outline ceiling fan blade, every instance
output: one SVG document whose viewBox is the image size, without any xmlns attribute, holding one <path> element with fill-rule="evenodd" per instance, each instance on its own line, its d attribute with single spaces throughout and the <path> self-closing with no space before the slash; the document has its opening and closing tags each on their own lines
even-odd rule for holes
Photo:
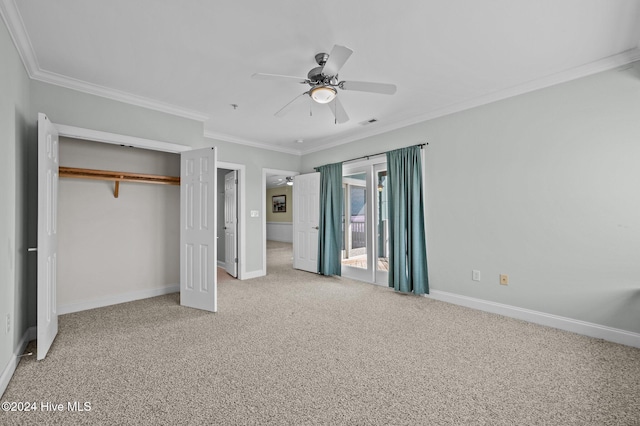
<svg viewBox="0 0 640 426">
<path fill-rule="evenodd" d="M 337 123 L 341 123 L 339 124 L 345 123 L 349 121 L 349 117 L 341 102 L 339 100 L 337 96 L 334 100 L 326 104 L 330 109 L 334 115 Z"/>
<path fill-rule="evenodd" d="M 305 92 L 296 97 L 273 115 L 276 115 L 274 116 L 281 117 L 287 114 L 297 103 L 300 99 L 306 95 L 310 92 Z"/>
<path fill-rule="evenodd" d="M 391 95 L 395 93 L 397 89 L 396 85 L 392 84 L 380 83 L 367 82 L 351 81 L 345 81 L 340 83 L 340 87 L 344 90 L 348 90 L 359 91 Z"/>
<path fill-rule="evenodd" d="M 256 73 L 252 75 L 252 79 L 267 80 L 279 80 L 296 81 L 299 83 L 306 84 L 306 79 L 301 77 L 289 76 L 272 74 L 260 73 Z"/>
<path fill-rule="evenodd" d="M 322 73 L 328 76 L 335 76 L 346 62 L 354 51 L 344 46 L 334 45 L 334 46 L 329 55 L 329 57 L 323 68 Z"/>
</svg>

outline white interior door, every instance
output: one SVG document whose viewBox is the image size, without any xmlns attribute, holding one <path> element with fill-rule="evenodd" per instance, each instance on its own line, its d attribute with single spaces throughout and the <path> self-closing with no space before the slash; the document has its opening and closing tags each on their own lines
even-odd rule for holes
<svg viewBox="0 0 640 426">
<path fill-rule="evenodd" d="M 58 168 L 59 164 L 58 151 L 58 133 L 54 124 L 42 112 L 38 116 L 38 221 L 37 244 L 37 360 L 44 359 L 58 332 L 58 320 L 56 295 L 57 259 L 57 209 L 58 187 Z"/>
<path fill-rule="evenodd" d="M 237 177 L 237 171 L 235 170 L 226 174 L 225 177 L 224 223 L 225 241 L 225 269 L 232 277 L 237 277 L 238 256 L 237 253 Z"/>
<path fill-rule="evenodd" d="M 293 252 L 294 256 L 293 265 L 294 268 L 316 273 L 318 272 L 318 238 L 319 216 L 319 204 L 320 172 L 294 176 L 293 196 L 294 206 L 293 215 L 294 225 Z"/>
<path fill-rule="evenodd" d="M 182 152 L 181 155 L 181 223 L 180 240 L 181 244 L 180 255 L 180 301 L 181 305 L 213 312 L 217 312 L 216 235 L 216 195 L 217 181 L 216 150 L 214 147 Z"/>
</svg>

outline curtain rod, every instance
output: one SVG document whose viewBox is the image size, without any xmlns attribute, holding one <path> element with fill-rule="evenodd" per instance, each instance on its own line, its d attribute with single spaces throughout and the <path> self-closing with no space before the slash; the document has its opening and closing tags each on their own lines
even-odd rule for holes
<svg viewBox="0 0 640 426">
<path fill-rule="evenodd" d="M 380 152 L 382 153 L 372 154 L 368 155 L 351 159 L 343 161 L 342 163 L 352 162 L 353 161 L 365 159 L 367 160 L 371 158 L 372 157 L 374 157 L 386 154 L 386 152 Z M 429 144 L 427 143 L 423 143 L 421 144 L 411 145 L 414 146 L 418 146 L 422 149 L 425 146 Z"/>
</svg>

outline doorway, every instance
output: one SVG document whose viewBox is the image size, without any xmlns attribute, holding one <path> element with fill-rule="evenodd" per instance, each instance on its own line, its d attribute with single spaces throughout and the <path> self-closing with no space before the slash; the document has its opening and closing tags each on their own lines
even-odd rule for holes
<svg viewBox="0 0 640 426">
<path fill-rule="evenodd" d="M 388 234 L 387 173 L 386 160 L 378 159 L 359 163 L 343 165 L 343 213 L 342 222 L 343 226 L 342 257 L 342 275 L 359 280 L 386 286 L 388 281 L 388 255 L 389 251 Z"/>
<path fill-rule="evenodd" d="M 263 198 L 262 202 L 263 208 L 263 262 L 265 276 L 270 265 L 280 267 L 293 268 L 292 246 L 293 242 L 293 219 L 294 209 L 293 196 L 295 189 L 292 178 L 300 173 L 289 170 L 263 169 Z M 268 256 L 269 250 L 274 254 L 278 253 L 278 256 Z M 270 262 L 277 258 L 276 263 Z"/>
<path fill-rule="evenodd" d="M 218 196 L 217 216 L 219 219 L 217 223 L 217 256 L 218 278 L 226 280 L 239 278 L 241 268 L 241 264 L 239 252 L 240 246 L 240 234 L 239 230 L 240 218 L 239 212 L 241 211 L 239 207 L 241 195 L 240 186 L 240 172 L 238 169 L 226 168 L 222 168 L 219 162 L 217 186 Z"/>
</svg>

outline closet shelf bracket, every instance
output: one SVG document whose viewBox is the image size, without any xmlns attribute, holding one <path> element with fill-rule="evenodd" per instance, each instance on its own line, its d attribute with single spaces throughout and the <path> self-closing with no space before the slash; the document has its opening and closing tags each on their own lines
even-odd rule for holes
<svg viewBox="0 0 640 426">
<path fill-rule="evenodd" d="M 135 182 L 159 184 L 170 185 L 180 185 L 180 177 L 157 175 L 125 172 L 66 167 L 59 167 L 59 168 L 59 177 L 64 178 L 70 178 L 87 179 L 111 181 L 115 182 L 114 193 L 114 197 L 118 199 L 120 186 L 120 182 Z"/>
</svg>

